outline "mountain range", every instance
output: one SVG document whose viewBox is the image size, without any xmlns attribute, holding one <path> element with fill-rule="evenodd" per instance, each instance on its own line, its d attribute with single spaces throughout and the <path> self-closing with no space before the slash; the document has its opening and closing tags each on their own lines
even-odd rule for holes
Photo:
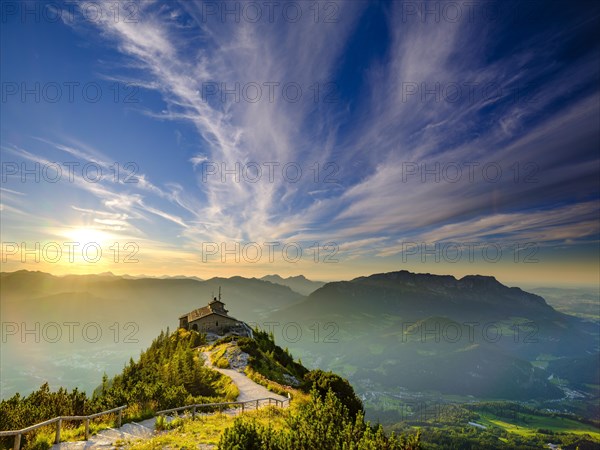
<svg viewBox="0 0 600 450">
<path fill-rule="evenodd" d="M 221 288 L 223 299 L 232 317 L 250 322 L 257 322 L 274 310 L 300 301 L 305 298 L 288 287 L 261 280 L 238 277 L 218 278 L 202 281 L 190 278 L 144 278 L 115 276 L 111 274 L 55 276 L 44 272 L 19 271 L 0 273 L 0 316 L 3 326 L 0 347 L 0 395 L 3 399 L 17 392 L 26 393 L 38 388 L 45 379 L 53 386 L 62 386 L 87 390 L 93 389 L 105 371 L 109 376 L 119 373 L 127 361 L 149 346 L 155 336 L 168 327 L 172 330 L 178 326 L 178 318 L 189 311 L 207 305 Z"/>
<path fill-rule="evenodd" d="M 271 331 L 279 345 L 286 346 L 309 367 L 333 370 L 349 378 L 363 396 L 376 391 L 397 397 L 407 390 L 490 398 L 554 400 L 564 398 L 570 390 L 579 389 L 583 396 L 597 395 L 588 386 L 597 385 L 598 323 L 565 314 L 554 309 L 541 296 L 503 285 L 492 277 L 473 275 L 460 278 L 402 271 L 359 277 L 352 280 L 326 283 L 311 281 L 302 276 L 285 278 L 272 274 L 261 279 L 238 277 L 209 279 L 120 277 L 111 274 L 55 276 L 40 272 L 20 271 L 0 274 L 1 321 L 27 324 L 74 321 L 99 324 L 104 332 L 103 339 L 97 343 L 83 342 L 61 347 L 42 342 L 35 346 L 31 341 L 12 346 L 3 344 L 4 380 L 19 376 L 26 380 L 47 376 L 77 376 L 77 381 L 99 378 L 97 372 L 106 370 L 115 372 L 131 355 L 146 347 L 158 330 L 176 326 L 179 315 L 206 304 L 221 289 L 224 301 L 232 316 Z M 42 368 L 32 374 L 30 368 L 19 368 L 18 359 L 23 351 L 38 352 Z M 48 358 L 62 348 L 62 365 L 73 365 L 75 370 L 65 375 L 63 366 L 49 369 Z M 115 322 L 122 332 L 135 330 L 136 344 L 123 345 L 123 333 L 117 341 L 113 328 Z M 4 384 L 4 389 L 16 389 L 20 386 Z M 90 358 L 101 358 L 90 367 Z M 104 351 L 108 362 L 102 364 Z"/>
<path fill-rule="evenodd" d="M 289 346 L 309 366 L 315 365 L 342 373 L 357 385 L 359 391 L 378 390 L 393 392 L 400 388 L 421 391 L 436 391 L 451 395 L 473 395 L 486 398 L 533 399 L 556 399 L 565 397 L 565 388 L 553 382 L 547 367 L 559 367 L 556 361 L 576 357 L 589 368 L 589 358 L 598 357 L 598 324 L 556 311 L 542 297 L 499 283 L 495 278 L 475 275 L 458 279 L 454 277 L 398 271 L 361 277 L 348 281 L 328 283 L 308 296 L 304 301 L 276 311 L 269 316 L 270 323 L 283 323 L 292 320 L 305 332 L 301 340 L 288 335 Z"/>
<path fill-rule="evenodd" d="M 292 276 L 284 278 L 276 274 L 274 275 L 266 275 L 260 279 L 276 284 L 287 286 L 293 290 L 303 295 L 308 295 L 326 284 L 325 282 L 309 280 L 302 275 Z"/>
</svg>

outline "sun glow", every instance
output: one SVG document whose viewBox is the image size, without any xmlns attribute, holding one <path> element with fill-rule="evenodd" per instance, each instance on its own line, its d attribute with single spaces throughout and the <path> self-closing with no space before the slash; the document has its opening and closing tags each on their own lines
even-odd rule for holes
<svg viewBox="0 0 600 450">
<path fill-rule="evenodd" d="M 78 227 L 68 230 L 65 234 L 66 237 L 82 246 L 88 244 L 93 243 L 97 244 L 101 246 L 109 241 L 110 235 L 104 231 L 96 229 L 92 227 Z"/>
</svg>

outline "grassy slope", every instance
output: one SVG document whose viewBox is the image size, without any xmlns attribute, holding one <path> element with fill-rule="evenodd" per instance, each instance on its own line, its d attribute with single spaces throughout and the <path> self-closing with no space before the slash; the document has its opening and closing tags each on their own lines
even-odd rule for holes
<svg viewBox="0 0 600 450">
<path fill-rule="evenodd" d="M 163 432 L 151 439 L 128 442 L 129 448 L 135 450 L 146 450 L 164 448 L 197 448 L 199 443 L 216 445 L 225 429 L 232 426 L 236 416 L 224 414 L 213 414 L 215 415 L 199 416 L 194 420 L 188 420 L 180 421 L 175 429 L 167 432 Z M 274 429 L 282 429 L 285 425 L 287 417 L 296 409 L 292 406 L 291 408 L 283 409 L 275 407 L 267 407 L 254 411 L 245 412 L 243 416 L 251 420 L 253 419 L 265 426 L 270 426 Z"/>
</svg>

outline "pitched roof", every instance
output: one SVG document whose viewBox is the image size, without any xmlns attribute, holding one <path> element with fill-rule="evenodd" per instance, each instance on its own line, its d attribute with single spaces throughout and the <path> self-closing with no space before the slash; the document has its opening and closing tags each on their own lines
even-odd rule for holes
<svg viewBox="0 0 600 450">
<path fill-rule="evenodd" d="M 213 314 L 228 318 L 234 320 L 238 320 L 226 314 L 224 314 L 211 310 L 210 306 L 206 306 L 194 310 L 188 313 L 181 316 L 180 318 L 184 318 L 187 317 L 188 323 Z"/>
</svg>

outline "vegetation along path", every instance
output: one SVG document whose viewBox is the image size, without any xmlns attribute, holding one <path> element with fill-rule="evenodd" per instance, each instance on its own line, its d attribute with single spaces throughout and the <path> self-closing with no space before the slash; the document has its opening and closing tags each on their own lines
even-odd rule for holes
<svg viewBox="0 0 600 450">
<path fill-rule="evenodd" d="M 130 441 L 142 438 L 150 438 L 154 435 L 155 418 L 151 418 L 139 423 L 128 423 L 124 425 L 119 429 L 111 428 L 101 431 L 86 441 L 62 442 L 53 446 L 51 450 L 89 449 L 98 448 L 115 448 L 116 441 Z M 213 365 L 208 351 L 202 352 L 205 359 L 205 365 L 210 368 L 219 372 L 231 378 L 239 390 L 239 395 L 236 401 L 250 401 L 269 397 L 284 401 L 288 400 L 287 398 L 272 392 L 248 378 L 244 373 L 234 369 L 222 369 Z"/>
<path fill-rule="evenodd" d="M 240 393 L 238 397 L 237 401 L 249 401 L 269 397 L 284 401 L 288 399 L 287 398 L 272 392 L 248 378 L 244 373 L 234 369 L 224 369 L 216 367 L 212 364 L 210 357 L 209 352 L 203 352 L 206 366 L 218 371 L 232 379 L 232 380 L 238 388 Z"/>
</svg>

